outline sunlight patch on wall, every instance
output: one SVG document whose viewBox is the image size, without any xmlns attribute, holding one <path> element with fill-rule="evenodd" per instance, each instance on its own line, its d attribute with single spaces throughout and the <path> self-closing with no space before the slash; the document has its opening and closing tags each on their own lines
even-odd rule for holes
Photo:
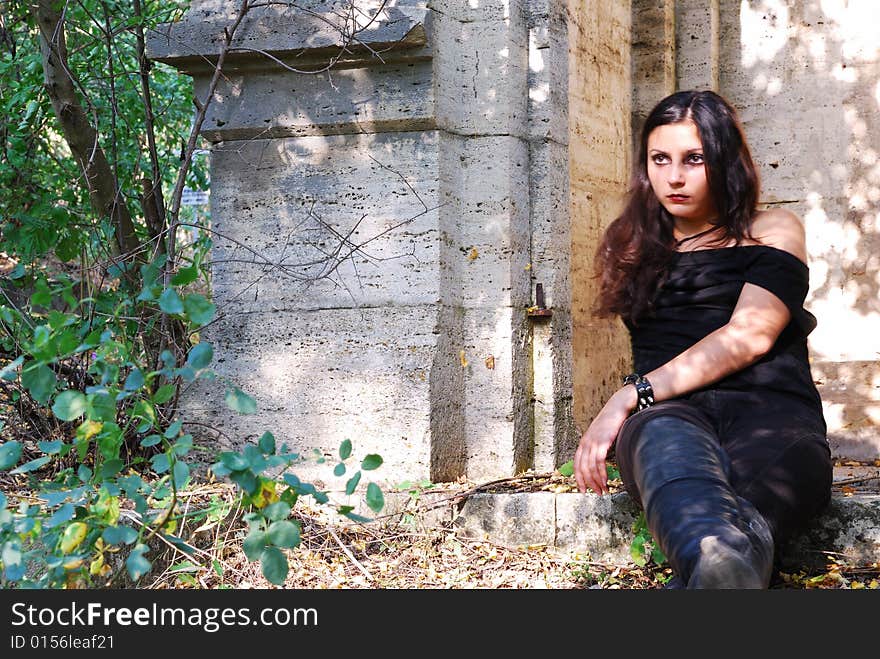
<svg viewBox="0 0 880 659">
<path fill-rule="evenodd" d="M 816 359 L 838 361 L 865 360 L 878 360 L 877 338 L 880 334 L 880 314 L 873 312 L 865 313 L 857 309 L 857 301 L 859 294 L 857 282 L 850 281 L 842 288 L 834 288 L 828 291 L 824 298 L 811 300 L 808 305 L 809 309 L 819 320 L 818 327 L 810 334 L 810 349 Z"/>
<path fill-rule="evenodd" d="M 545 67 L 540 47 L 533 31 L 529 33 L 529 67 L 530 71 L 537 72 L 543 71 Z"/>
<path fill-rule="evenodd" d="M 875 0 L 821 0 L 820 6 L 825 15 L 836 24 L 836 37 L 841 43 L 841 54 L 846 59 L 866 61 L 875 61 L 880 53 L 880 4 Z"/>
<path fill-rule="evenodd" d="M 764 0 L 754 4 L 746 0 L 742 0 L 740 8 L 740 20 L 742 51 L 742 65 L 748 69 L 760 62 L 770 62 L 786 47 L 789 37 L 789 10 L 786 3 L 779 0 Z"/>
</svg>

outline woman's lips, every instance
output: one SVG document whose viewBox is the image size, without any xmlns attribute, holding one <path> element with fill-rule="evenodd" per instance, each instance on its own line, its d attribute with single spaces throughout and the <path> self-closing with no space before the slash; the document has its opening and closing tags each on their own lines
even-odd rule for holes
<svg viewBox="0 0 880 659">
<path fill-rule="evenodd" d="M 667 199 L 674 203 L 684 203 L 689 200 L 689 196 L 685 195 L 667 195 Z"/>
</svg>

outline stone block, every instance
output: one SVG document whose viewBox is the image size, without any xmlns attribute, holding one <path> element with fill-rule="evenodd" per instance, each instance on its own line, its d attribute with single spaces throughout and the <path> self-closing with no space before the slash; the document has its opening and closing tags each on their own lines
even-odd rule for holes
<svg viewBox="0 0 880 659">
<path fill-rule="evenodd" d="M 804 531 L 796 535 L 786 544 L 782 553 L 782 567 L 787 570 L 810 569 L 822 570 L 828 564 L 830 559 L 846 564 L 862 566 L 876 564 L 880 561 L 880 495 L 856 495 L 849 497 L 835 495 L 827 510 Z"/>
<path fill-rule="evenodd" d="M 556 495 L 556 547 L 560 550 L 576 554 L 587 555 L 591 560 L 616 564 L 625 564 L 631 561 L 630 547 L 633 537 L 633 525 L 640 511 L 626 492 L 603 497 L 593 494 L 564 493 Z"/>
<path fill-rule="evenodd" d="M 553 546 L 555 541 L 555 495 L 551 493 L 478 494 L 468 497 L 455 521 L 456 529 L 465 537 L 477 540 L 485 540 L 511 547 L 535 545 Z"/>
<path fill-rule="evenodd" d="M 439 240 L 437 207 L 437 132 L 334 136 L 224 144 L 213 151 L 212 162 L 213 274 L 217 304 L 234 306 L 237 311 L 393 305 L 432 304 L 438 300 L 437 266 Z"/>
<path fill-rule="evenodd" d="M 202 338 L 214 343 L 219 381 L 203 382 L 184 390 L 181 403 L 190 419 L 220 430 L 219 448 L 242 448 L 268 430 L 274 434 L 279 445 L 285 443 L 308 459 L 294 470 L 304 478 L 338 482 L 330 475 L 339 446 L 345 438 L 352 441 L 357 460 L 369 453 L 380 453 L 385 463 L 369 476 L 385 484 L 429 478 L 432 361 L 436 350 L 437 335 L 433 332 L 438 312 L 432 305 L 389 308 L 327 309 L 304 312 L 291 311 L 225 315 L 202 333 Z M 247 416 L 230 412 L 222 400 L 229 382 L 255 397 L 259 411 Z M 317 465 L 314 451 L 331 462 Z M 203 425 L 193 431 L 210 436 Z"/>
<path fill-rule="evenodd" d="M 396 62 L 348 68 L 338 67 L 321 74 L 298 73 L 287 70 L 273 71 L 234 71 L 222 77 L 206 115 L 202 133 L 208 141 L 262 139 L 334 134 L 426 130 L 435 129 L 432 68 L 430 60 Z M 207 96 L 209 77 L 198 77 L 195 81 L 195 93 L 202 101 Z"/>
</svg>

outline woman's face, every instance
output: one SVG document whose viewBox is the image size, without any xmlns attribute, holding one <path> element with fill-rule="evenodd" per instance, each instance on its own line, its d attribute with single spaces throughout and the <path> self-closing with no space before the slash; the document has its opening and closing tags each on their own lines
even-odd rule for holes
<svg viewBox="0 0 880 659">
<path fill-rule="evenodd" d="M 647 174 L 654 193 L 665 209 L 673 216 L 697 229 L 710 223 L 717 215 L 708 182 L 702 147 L 696 124 L 690 119 L 675 123 L 658 126 L 648 135 L 647 150 Z"/>
</svg>

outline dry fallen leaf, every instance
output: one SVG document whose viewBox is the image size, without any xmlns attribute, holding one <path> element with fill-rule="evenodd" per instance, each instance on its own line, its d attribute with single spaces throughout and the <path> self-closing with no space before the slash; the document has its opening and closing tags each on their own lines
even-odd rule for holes
<svg viewBox="0 0 880 659">
<path fill-rule="evenodd" d="M 490 355 L 485 359 L 485 364 L 487 369 L 492 370 L 494 369 L 495 365 L 495 361 L 494 356 Z"/>
<path fill-rule="evenodd" d="M 472 261 L 478 258 L 479 254 L 478 250 L 474 247 L 470 250 L 470 251 L 468 255 L 468 259 Z"/>
<path fill-rule="evenodd" d="M 460 350 L 459 356 L 460 360 L 460 363 L 462 368 L 466 368 L 468 365 L 468 361 L 466 357 L 465 352 L 464 350 Z"/>
</svg>

